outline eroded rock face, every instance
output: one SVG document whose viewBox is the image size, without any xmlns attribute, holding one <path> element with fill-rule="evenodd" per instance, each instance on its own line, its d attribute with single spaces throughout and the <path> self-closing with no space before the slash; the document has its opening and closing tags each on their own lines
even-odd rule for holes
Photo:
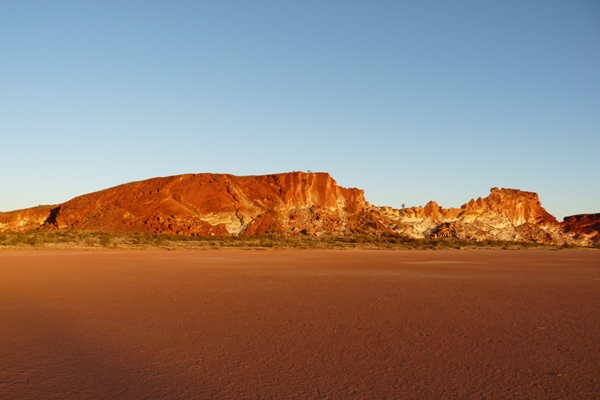
<svg viewBox="0 0 600 400">
<path fill-rule="evenodd" d="M 456 238 L 480 241 L 485 239 L 561 244 L 600 245 L 600 214 L 567 217 L 561 224 L 543 208 L 537 194 L 520 190 L 492 188 L 488 197 L 470 200 L 459 208 L 443 208 L 432 200 L 424 206 L 398 209 L 373 206 L 366 202 L 362 190 L 342 188 L 326 173 L 293 172 L 273 175 L 239 177 L 225 174 L 192 174 L 150 179 L 126 184 L 78 197 L 58 206 L 44 206 L 0 214 L 0 231 L 22 231 L 34 229 L 83 229 L 113 232 L 146 232 L 191 235 L 217 235 L 264 234 L 287 235 L 305 234 L 310 235 L 330 234 L 337 235 L 386 235 L 409 238 Z"/>
<path fill-rule="evenodd" d="M 460 207 L 467 212 L 482 213 L 490 212 L 501 215 L 509 220 L 513 225 L 518 226 L 526 223 L 533 224 L 558 224 L 556 218 L 549 214 L 542 206 L 537 193 L 523 191 L 515 189 L 504 189 L 492 188 L 489 196 L 483 199 L 472 200 Z"/>
<path fill-rule="evenodd" d="M 12 212 L 0 212 L 0 232 L 7 231 L 16 232 L 37 229 L 46 224 L 52 223 L 58 211 L 58 206 L 52 205 L 44 205 L 27 209 L 11 211 Z"/>
<path fill-rule="evenodd" d="M 443 208 L 432 200 L 424 207 L 414 207 L 398 210 L 387 207 L 380 208 L 383 214 L 387 216 L 397 232 L 410 237 L 417 238 L 429 237 L 438 238 L 455 238 L 471 240 L 484 240 L 527 241 L 562 244 L 569 240 L 561 233 L 559 225 L 555 218 L 544 209 L 536 193 L 512 189 L 491 188 L 489 197 L 473 199 L 458 208 Z"/>
<path fill-rule="evenodd" d="M 311 173 L 295 172 L 283 174 L 241 177 L 223 174 L 194 174 L 152 179 L 128 184 L 78 197 L 61 205 L 55 223 L 58 228 L 101 230 L 117 232 L 146 232 L 199 235 L 276 234 L 293 233 L 343 233 L 348 215 L 368 207 L 362 190 L 339 187 L 327 173 Z"/>
<path fill-rule="evenodd" d="M 586 244 L 590 243 L 596 246 L 600 246 L 600 213 L 594 214 L 584 214 L 565 217 L 561 225 L 562 231 L 571 237 L 576 244 Z"/>
</svg>

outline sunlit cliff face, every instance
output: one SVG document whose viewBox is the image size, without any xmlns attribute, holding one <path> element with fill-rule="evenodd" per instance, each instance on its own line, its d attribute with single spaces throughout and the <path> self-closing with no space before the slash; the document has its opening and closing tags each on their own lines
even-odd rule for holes
<svg viewBox="0 0 600 400">
<path fill-rule="evenodd" d="M 259 176 L 236 176 L 224 174 L 192 174 L 151 179 L 122 185 L 101 191 L 80 196 L 58 206 L 46 206 L 0 214 L 0 231 L 22 231 L 34 229 L 82 229 L 113 232 L 144 232 L 195 235 L 277 234 L 282 235 L 387 235 L 409 238 L 456 238 L 474 240 L 488 239 L 550 243 L 598 244 L 599 215 L 587 217 L 585 224 L 575 217 L 560 223 L 542 207 L 537 194 L 514 189 L 492 188 L 488 197 L 471 200 L 459 208 L 444 208 L 432 201 L 425 206 L 396 209 L 389 207 L 376 207 L 366 202 L 363 190 L 340 187 L 328 173 L 292 172 Z"/>
</svg>

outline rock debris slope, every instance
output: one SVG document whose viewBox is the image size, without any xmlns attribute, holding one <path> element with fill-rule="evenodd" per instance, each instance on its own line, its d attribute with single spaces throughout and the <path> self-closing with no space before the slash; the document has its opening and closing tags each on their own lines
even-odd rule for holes
<svg viewBox="0 0 600 400">
<path fill-rule="evenodd" d="M 492 188 L 488 197 L 473 199 L 458 208 L 443 208 L 433 201 L 424 206 L 398 209 L 373 206 L 365 200 L 363 191 L 355 188 L 343 188 L 327 173 L 292 172 L 260 176 L 237 176 L 225 174 L 191 174 L 151 179 L 127 184 L 77 197 L 58 206 L 44 206 L 0 214 L 0 231 L 26 231 L 34 229 L 82 229 L 112 232 L 143 232 L 191 235 L 244 235 L 264 234 L 287 235 L 384 235 L 408 238 L 456 238 L 481 241 L 488 239 L 563 244 L 600 245 L 600 214 L 567 217 L 561 224 L 541 206 L 538 194 L 514 189 Z"/>
</svg>

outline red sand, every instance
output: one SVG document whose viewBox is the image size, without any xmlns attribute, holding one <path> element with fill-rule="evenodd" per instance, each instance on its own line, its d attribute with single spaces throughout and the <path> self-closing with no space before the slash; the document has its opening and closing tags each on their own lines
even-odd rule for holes
<svg viewBox="0 0 600 400">
<path fill-rule="evenodd" d="M 124 399 L 201 398 L 536 398 L 600 399 L 600 251 L 217 251 L 79 252 L 0 252 L 0 399 L 120 398 Z"/>
</svg>

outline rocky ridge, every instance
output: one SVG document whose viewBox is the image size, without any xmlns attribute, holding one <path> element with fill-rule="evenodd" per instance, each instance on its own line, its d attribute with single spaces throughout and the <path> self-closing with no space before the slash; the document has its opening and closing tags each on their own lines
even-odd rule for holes
<svg viewBox="0 0 600 400">
<path fill-rule="evenodd" d="M 561 224 L 543 208 L 537 194 L 520 190 L 492 188 L 488 197 L 469 200 L 459 208 L 444 208 L 432 201 L 423 206 L 398 209 L 373 206 L 365 200 L 363 191 L 355 188 L 342 188 L 328 173 L 288 173 L 258 176 L 237 176 L 225 174 L 190 174 L 152 179 L 130 183 L 77 197 L 58 206 L 43 206 L 0 214 L 0 231 L 25 231 L 39 229 L 81 229 L 112 232 L 143 232 L 211 236 L 270 234 L 279 235 L 385 235 L 406 238 L 455 238 L 480 241 L 486 239 L 561 244 L 600 245 L 600 214 L 567 217 Z"/>
<path fill-rule="evenodd" d="M 562 231 L 579 242 L 588 243 L 597 247 L 600 247 L 600 213 L 594 214 L 584 214 L 565 217 L 561 225 Z"/>
</svg>

